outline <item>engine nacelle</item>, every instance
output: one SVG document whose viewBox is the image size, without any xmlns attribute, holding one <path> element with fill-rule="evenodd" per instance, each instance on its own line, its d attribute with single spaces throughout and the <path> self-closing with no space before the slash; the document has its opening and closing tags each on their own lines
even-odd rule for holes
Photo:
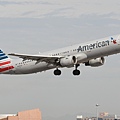
<svg viewBox="0 0 120 120">
<path fill-rule="evenodd" d="M 101 58 L 92 59 L 85 63 L 86 66 L 97 67 L 103 65 L 105 61 L 104 57 L 99 57 Z"/>
<path fill-rule="evenodd" d="M 77 60 L 75 56 L 70 56 L 60 59 L 60 61 L 59 61 L 61 66 L 64 67 L 68 67 L 75 66 L 73 65 L 77 63 Z"/>
</svg>

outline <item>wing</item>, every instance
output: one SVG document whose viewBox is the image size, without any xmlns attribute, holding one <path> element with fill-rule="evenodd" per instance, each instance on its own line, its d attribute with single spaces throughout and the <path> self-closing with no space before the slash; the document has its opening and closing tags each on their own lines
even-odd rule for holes
<svg viewBox="0 0 120 120">
<path fill-rule="evenodd" d="M 23 59 L 24 60 L 35 60 L 39 63 L 40 62 L 44 62 L 42 61 L 49 63 L 53 63 L 58 59 L 63 58 L 63 56 L 57 56 L 43 55 L 36 55 L 22 54 L 12 53 L 7 55 L 16 56 Z"/>
</svg>

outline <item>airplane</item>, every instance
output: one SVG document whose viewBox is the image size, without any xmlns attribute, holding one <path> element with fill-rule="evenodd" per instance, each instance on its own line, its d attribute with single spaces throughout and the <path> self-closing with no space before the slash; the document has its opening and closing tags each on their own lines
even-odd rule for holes
<svg viewBox="0 0 120 120">
<path fill-rule="evenodd" d="M 111 36 L 104 38 L 80 44 L 78 44 L 63 48 L 46 52 L 35 55 L 27 54 L 11 53 L 7 55 L 1 50 L 0 51 L 0 74 L 9 74 L 13 75 L 26 74 L 30 74 L 44 71 L 52 69 L 56 69 L 54 71 L 54 75 L 58 75 L 57 76 L 61 75 L 61 70 L 59 69 L 65 67 L 69 68 L 74 67 L 73 74 L 77 76 L 80 75 L 80 70 L 77 68 L 81 65 L 79 64 L 85 64 L 85 66 L 98 67 L 103 65 L 105 61 L 105 57 L 110 55 L 120 53 L 120 35 L 113 35 L 115 36 Z M 20 57 L 17 59 L 12 59 L 8 56 L 13 56 Z"/>
</svg>

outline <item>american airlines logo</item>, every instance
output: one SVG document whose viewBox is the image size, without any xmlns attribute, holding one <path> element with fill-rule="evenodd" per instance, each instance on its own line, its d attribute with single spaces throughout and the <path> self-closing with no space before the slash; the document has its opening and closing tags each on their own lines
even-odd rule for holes
<svg viewBox="0 0 120 120">
<path fill-rule="evenodd" d="M 94 49 L 103 47 L 108 46 L 109 46 L 110 42 L 111 41 L 108 40 L 99 42 L 98 41 L 95 43 L 81 46 L 79 46 L 79 48 L 77 49 L 79 53 L 81 51 L 86 51 Z"/>
<path fill-rule="evenodd" d="M 113 42 L 113 44 L 117 44 L 117 42 L 112 36 L 111 38 L 111 42 Z"/>
</svg>

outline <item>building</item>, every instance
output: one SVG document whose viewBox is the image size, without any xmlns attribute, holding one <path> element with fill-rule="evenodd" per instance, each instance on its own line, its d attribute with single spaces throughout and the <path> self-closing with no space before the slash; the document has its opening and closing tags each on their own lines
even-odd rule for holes
<svg viewBox="0 0 120 120">
<path fill-rule="evenodd" d="M 110 114 L 106 112 L 103 112 L 102 114 L 101 112 L 98 118 L 98 120 L 120 120 L 120 116 L 118 116 L 114 114 Z M 83 117 L 82 115 L 78 115 L 80 116 L 77 116 L 77 120 L 97 120 L 97 118 L 95 117 Z"/>
<path fill-rule="evenodd" d="M 41 113 L 39 109 L 32 109 L 34 110 L 30 110 L 19 112 L 17 113 L 19 114 L 4 114 L 0 115 L 0 120 L 42 120 Z"/>
<path fill-rule="evenodd" d="M 7 118 L 9 116 L 16 116 L 18 114 L 0 114 L 0 120 L 4 118 Z"/>
<path fill-rule="evenodd" d="M 104 113 L 100 113 L 100 116 L 98 116 L 104 120 L 120 120 L 120 117 L 119 116 L 114 114 L 110 114 L 106 112 L 102 112 Z"/>
</svg>

